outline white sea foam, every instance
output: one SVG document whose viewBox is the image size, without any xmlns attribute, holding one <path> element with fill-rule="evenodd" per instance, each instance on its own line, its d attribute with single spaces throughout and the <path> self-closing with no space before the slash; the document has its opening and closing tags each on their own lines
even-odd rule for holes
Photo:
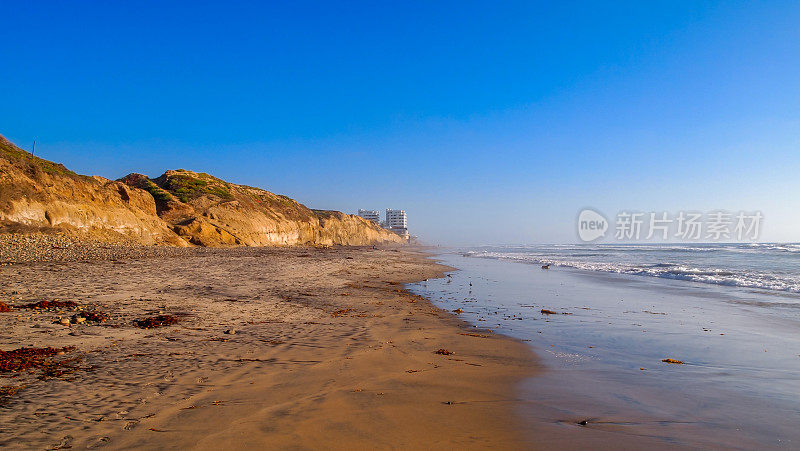
<svg viewBox="0 0 800 451">
<path fill-rule="evenodd" d="M 585 270 L 637 275 L 758 289 L 800 293 L 800 244 L 749 243 L 743 244 L 673 245 L 589 245 L 510 246 L 476 248 L 466 252 L 466 256 L 511 260 L 526 263 L 568 267 Z"/>
</svg>

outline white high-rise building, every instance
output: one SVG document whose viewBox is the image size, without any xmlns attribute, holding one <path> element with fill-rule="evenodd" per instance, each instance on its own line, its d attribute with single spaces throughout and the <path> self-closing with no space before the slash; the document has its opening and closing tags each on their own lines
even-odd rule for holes
<svg viewBox="0 0 800 451">
<path fill-rule="evenodd" d="M 408 237 L 407 220 L 406 212 L 403 210 L 386 209 L 386 214 L 385 227 L 390 230 L 404 237 Z"/>
<path fill-rule="evenodd" d="M 379 211 L 375 210 L 369 210 L 359 209 L 358 214 L 361 217 L 367 220 L 369 220 L 379 224 L 380 222 L 380 216 Z"/>
<path fill-rule="evenodd" d="M 407 229 L 407 218 L 406 214 L 404 210 L 398 210 L 386 209 L 386 228 L 400 228 Z"/>
</svg>

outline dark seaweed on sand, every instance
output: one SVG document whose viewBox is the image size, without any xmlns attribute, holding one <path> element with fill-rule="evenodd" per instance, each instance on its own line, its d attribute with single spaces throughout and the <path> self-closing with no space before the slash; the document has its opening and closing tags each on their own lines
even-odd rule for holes
<svg viewBox="0 0 800 451">
<path fill-rule="evenodd" d="M 144 329 L 148 329 L 171 325 L 178 322 L 178 318 L 172 315 L 167 314 L 165 315 L 160 315 L 146 318 L 142 320 L 138 320 L 134 321 L 134 326 Z"/>
<path fill-rule="evenodd" d="M 50 357 L 73 351 L 76 347 L 68 346 L 61 348 L 54 348 L 50 347 L 42 348 L 25 347 L 10 351 L 4 351 L 0 350 L 0 372 L 17 372 L 32 368 L 45 368 L 57 365 L 58 362 L 53 362 Z"/>
<path fill-rule="evenodd" d="M 38 301 L 40 302 L 25 304 L 17 307 L 17 308 L 34 309 L 64 308 L 74 308 L 79 305 L 73 301 Z"/>
</svg>

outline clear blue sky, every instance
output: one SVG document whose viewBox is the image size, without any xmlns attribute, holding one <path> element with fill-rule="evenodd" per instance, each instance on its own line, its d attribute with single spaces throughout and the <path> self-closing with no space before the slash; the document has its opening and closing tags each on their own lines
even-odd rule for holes
<svg viewBox="0 0 800 451">
<path fill-rule="evenodd" d="M 764 211 L 763 240 L 800 241 L 800 5 L 795 1 L 751 2 L 462 2 L 212 2 L 2 1 L 3 25 L 0 29 L 0 132 L 26 149 L 36 138 L 38 154 L 80 172 L 116 178 L 135 171 L 158 177 L 166 169 L 187 168 L 294 197 L 312 207 L 344 210 L 402 208 L 408 210 L 410 230 L 428 241 L 450 244 L 572 242 L 577 210 L 588 205 L 611 214 L 620 210 L 741 209 Z"/>
</svg>

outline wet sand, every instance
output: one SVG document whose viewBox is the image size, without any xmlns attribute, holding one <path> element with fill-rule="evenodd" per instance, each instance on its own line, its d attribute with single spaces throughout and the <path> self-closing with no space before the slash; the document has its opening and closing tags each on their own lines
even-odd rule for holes
<svg viewBox="0 0 800 451">
<path fill-rule="evenodd" d="M 599 273 L 556 267 L 544 271 L 537 265 L 453 255 L 440 255 L 443 262 L 460 269 L 444 279 L 434 279 L 412 285 L 411 291 L 426 296 L 445 309 L 463 309 L 462 318 L 525 341 L 535 349 L 545 369 L 522 383 L 517 413 L 522 416 L 532 440 L 542 447 L 557 449 L 721 449 L 796 449 L 800 439 L 800 312 L 798 295 L 649 277 Z M 666 358 L 681 360 L 684 364 L 663 363 Z"/>
<path fill-rule="evenodd" d="M 19 448 L 119 448 L 142 447 L 163 449 L 310 448 L 530 448 L 536 446 L 518 414 L 518 384 L 539 369 L 531 350 L 522 342 L 475 328 L 403 289 L 404 283 L 440 276 L 447 269 L 414 250 L 355 248 L 315 249 L 242 248 L 225 250 L 197 249 L 147 258 L 77 262 L 23 263 L 0 267 L 3 291 L 0 300 L 12 305 L 54 299 L 75 301 L 86 310 L 98 309 L 109 315 L 106 322 L 64 326 L 53 322 L 77 313 L 68 309 L 47 311 L 15 310 L 0 314 L 0 349 L 7 351 L 24 346 L 77 347 L 64 357 L 79 358 L 74 372 L 40 381 L 36 369 L 20 373 L 0 373 L 0 385 L 20 388 L 0 402 L 0 446 Z M 181 320 L 177 324 L 154 329 L 136 329 L 132 321 L 159 314 L 172 314 Z M 435 354 L 438 349 L 455 352 L 449 355 Z"/>
</svg>

